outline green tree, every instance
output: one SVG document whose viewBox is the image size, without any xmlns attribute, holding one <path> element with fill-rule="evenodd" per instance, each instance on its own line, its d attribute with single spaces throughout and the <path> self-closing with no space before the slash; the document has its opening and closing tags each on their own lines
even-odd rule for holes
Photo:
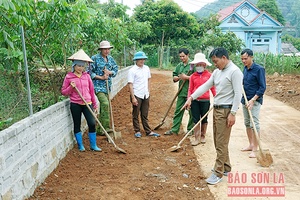
<svg viewBox="0 0 300 200">
<path fill-rule="evenodd" d="M 292 8 L 292 16 L 291 25 L 295 26 L 296 30 L 296 35 L 294 36 L 299 37 L 300 37 L 300 1 L 294 1 Z M 298 49 L 300 49 L 299 47 Z"/>
<path fill-rule="evenodd" d="M 265 11 L 282 24 L 284 25 L 285 24 L 285 20 L 280 10 L 279 9 L 275 0 L 258 0 L 257 5 L 258 8 Z"/>
<path fill-rule="evenodd" d="M 106 16 L 110 17 L 111 18 L 118 18 L 123 19 L 124 17 L 128 17 L 128 14 L 127 16 L 126 12 L 129 8 L 129 7 L 120 3 L 118 3 L 113 0 L 109 0 L 108 2 L 100 5 L 101 10 L 102 9 Z"/>
<path fill-rule="evenodd" d="M 74 1 L 68 0 L 53 0 L 48 2 L 44 1 L 26 0 L 22 1 L 14 0 L 1 0 L 0 5 L 1 16 L 0 27 L 0 69 L 16 71 L 23 71 L 23 58 L 19 27 L 24 26 L 26 48 L 29 70 L 32 71 L 39 68 L 45 68 L 50 85 L 47 89 L 53 91 L 54 102 L 57 102 L 60 95 L 59 89 L 60 85 L 57 85 L 55 81 L 56 76 L 51 72 L 50 67 L 55 69 L 58 66 L 68 69 L 67 56 L 71 55 L 81 47 L 90 54 L 94 54 L 97 50 L 100 41 L 104 39 L 111 41 L 114 45 L 114 51 L 119 51 L 123 50 L 125 44 L 132 44 L 134 41 L 129 38 L 129 31 L 139 38 L 143 38 L 151 32 L 148 23 L 140 23 L 130 19 L 125 13 L 126 7 L 121 5 L 117 8 L 113 6 L 108 8 L 108 10 L 99 9 L 101 5 L 91 2 L 89 3 L 85 0 L 78 0 Z M 112 18 L 104 12 L 111 13 L 116 9 L 123 12 L 118 16 L 112 14 Z M 132 27 L 138 25 L 140 28 L 135 29 Z"/>
<path fill-rule="evenodd" d="M 143 44 L 153 44 L 160 45 L 163 37 L 165 42 L 167 44 L 180 39 L 189 39 L 194 37 L 197 33 L 199 26 L 195 18 L 182 10 L 178 5 L 171 0 L 163 0 L 156 2 L 151 1 L 147 0 L 149 1 L 144 1 L 142 5 L 138 6 L 134 9 L 134 13 L 133 18 L 140 22 L 149 22 L 152 30 L 152 34 L 145 39 L 140 41 Z"/>
<path fill-rule="evenodd" d="M 30 26 L 30 21 L 26 17 L 21 15 L 20 12 L 23 8 L 25 13 L 26 12 L 31 9 L 28 1 L 8 0 L 2 0 L 0 3 L 0 18 L 1 16 L 0 24 L 0 69 L 4 69 L 16 71 L 20 68 L 21 61 L 23 57 L 21 49 L 19 26 L 29 24 Z"/>
<path fill-rule="evenodd" d="M 282 37 L 282 41 L 284 42 L 293 44 L 293 45 L 296 49 L 300 50 L 300 38 L 296 38 L 290 35 L 286 35 Z"/>
</svg>

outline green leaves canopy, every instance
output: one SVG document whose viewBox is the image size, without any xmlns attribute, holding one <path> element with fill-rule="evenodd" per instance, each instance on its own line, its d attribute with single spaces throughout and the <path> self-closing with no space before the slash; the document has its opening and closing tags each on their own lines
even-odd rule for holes
<svg viewBox="0 0 300 200">
<path fill-rule="evenodd" d="M 258 8 L 265 11 L 278 21 L 282 24 L 284 25 L 285 24 L 285 20 L 280 10 L 279 9 L 275 0 L 258 0 L 257 5 Z"/>
<path fill-rule="evenodd" d="M 178 5 L 171 0 L 162 0 L 157 2 L 149 1 L 144 1 L 142 5 L 136 7 L 134 10 L 135 11 L 133 16 L 137 21 L 142 22 L 149 22 L 152 32 L 148 37 L 141 41 L 142 44 L 148 43 L 148 44 L 152 43 L 157 45 L 161 43 L 161 39 L 164 31 L 164 39 L 168 42 L 184 39 L 184 40 L 191 39 L 196 36 L 199 29 L 199 25 L 194 17 L 181 9 Z"/>
</svg>

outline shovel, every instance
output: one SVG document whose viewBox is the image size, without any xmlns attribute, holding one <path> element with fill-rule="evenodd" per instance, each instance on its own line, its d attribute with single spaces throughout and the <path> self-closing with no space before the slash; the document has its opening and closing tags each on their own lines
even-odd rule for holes
<svg viewBox="0 0 300 200">
<path fill-rule="evenodd" d="M 109 88 L 108 84 L 108 80 L 106 80 L 107 92 L 108 92 L 109 106 L 110 112 L 111 126 L 113 131 L 113 135 L 115 140 L 121 138 L 121 132 L 116 132 L 115 129 L 113 115 L 112 106 L 111 101 Z"/>
<path fill-rule="evenodd" d="M 254 122 L 251 110 L 248 107 L 248 110 L 250 118 L 253 128 L 255 135 L 255 137 L 258 143 L 259 149 L 259 151 L 255 151 L 256 157 L 259 164 L 263 167 L 268 167 L 273 163 L 273 159 L 270 152 L 269 153 L 269 149 L 266 149 L 262 150 L 261 144 L 256 127 L 254 123 Z M 248 105 L 248 102 L 246 94 L 244 90 L 244 88 L 242 88 L 243 94 L 245 101 L 246 105 Z"/>
<path fill-rule="evenodd" d="M 164 123 L 167 116 L 172 106 L 178 95 L 182 89 L 184 85 L 186 80 L 185 79 L 179 88 L 172 101 L 167 110 L 167 111 L 164 116 L 162 120 L 159 125 L 158 125 L 153 129 L 155 130 L 159 129 Z"/>
<path fill-rule="evenodd" d="M 82 95 L 76 86 L 74 87 L 76 91 L 79 95 L 80 97 L 84 102 L 86 106 L 94 117 L 97 122 L 104 132 L 110 143 L 112 143 L 117 150 L 122 153 L 126 154 L 126 151 L 118 147 L 113 140 L 106 131 L 100 122 L 97 117 L 92 110 L 86 101 L 83 97 Z"/>
<path fill-rule="evenodd" d="M 172 147 L 167 150 L 167 151 L 172 152 L 176 151 L 182 147 L 180 146 L 182 143 L 193 130 L 198 126 L 201 122 L 209 113 L 213 108 L 212 106 L 203 117 L 196 123 L 192 129 L 185 134 L 185 135 L 177 145 Z"/>
</svg>

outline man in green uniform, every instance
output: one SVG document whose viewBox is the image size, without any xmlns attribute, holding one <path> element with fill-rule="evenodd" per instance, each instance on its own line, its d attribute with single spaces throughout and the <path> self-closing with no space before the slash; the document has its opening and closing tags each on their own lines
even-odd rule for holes
<svg viewBox="0 0 300 200">
<path fill-rule="evenodd" d="M 189 51 L 185 48 L 183 48 L 179 50 L 179 55 L 180 59 L 182 62 L 178 64 L 173 72 L 173 81 L 174 83 L 179 81 L 179 88 L 181 88 L 181 85 L 184 84 L 181 90 L 178 95 L 175 112 L 174 114 L 173 121 L 172 129 L 164 133 L 166 134 L 163 135 L 168 135 L 177 134 L 179 133 L 180 127 L 185 110 L 180 110 L 183 106 L 187 99 L 188 89 L 189 85 L 189 81 L 190 75 L 194 72 L 190 68 L 189 62 L 190 64 L 191 60 L 189 58 Z M 192 129 L 193 125 L 193 124 L 191 112 L 189 109 L 189 120 L 187 129 L 188 131 Z"/>
</svg>

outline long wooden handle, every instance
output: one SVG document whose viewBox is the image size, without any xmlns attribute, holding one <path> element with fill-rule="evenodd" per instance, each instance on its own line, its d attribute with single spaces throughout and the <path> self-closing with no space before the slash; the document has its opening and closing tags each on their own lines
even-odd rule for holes
<svg viewBox="0 0 300 200">
<path fill-rule="evenodd" d="M 254 123 L 254 121 L 251 110 L 250 110 L 248 106 L 247 108 L 250 118 L 253 128 L 255 135 L 255 137 L 258 143 L 260 152 L 262 153 L 260 154 L 263 154 L 260 140 L 256 127 Z M 242 86 L 242 90 L 245 101 L 246 107 L 248 104 L 248 102 L 247 97 L 244 89 Z"/>
<path fill-rule="evenodd" d="M 191 130 L 186 133 L 186 134 L 178 144 L 177 146 L 180 146 L 181 144 L 192 131 L 199 125 L 202 121 L 209 113 L 213 108 L 212 106 L 206 113 L 194 126 Z"/>
<path fill-rule="evenodd" d="M 169 106 L 167 111 L 164 116 L 162 120 L 162 122 L 164 122 L 169 112 L 177 97 L 181 91 L 186 81 L 187 80 L 183 80 L 183 82 L 176 93 Z M 190 69 L 187 74 L 188 75 L 190 75 L 192 72 Z"/>
<path fill-rule="evenodd" d="M 182 84 L 179 88 L 177 92 L 171 102 L 166 113 L 165 114 L 162 121 L 164 122 L 170 110 L 176 99 L 183 87 L 186 80 L 184 80 Z"/>
<path fill-rule="evenodd" d="M 74 89 L 76 90 L 80 97 L 84 102 L 86 106 L 94 117 L 97 122 L 98 123 L 105 134 L 106 136 L 109 140 L 114 146 L 116 148 L 118 148 L 116 144 L 115 144 L 113 140 L 106 131 L 105 129 L 100 122 L 97 117 L 94 113 L 93 111 L 88 104 L 84 98 L 81 93 L 75 85 Z"/>
<path fill-rule="evenodd" d="M 109 89 L 108 80 L 106 80 L 107 94 L 108 94 L 109 104 L 110 113 L 111 123 L 113 131 L 114 132 L 115 132 L 114 121 L 113 117 L 113 113 L 112 109 L 110 93 Z"/>
</svg>

